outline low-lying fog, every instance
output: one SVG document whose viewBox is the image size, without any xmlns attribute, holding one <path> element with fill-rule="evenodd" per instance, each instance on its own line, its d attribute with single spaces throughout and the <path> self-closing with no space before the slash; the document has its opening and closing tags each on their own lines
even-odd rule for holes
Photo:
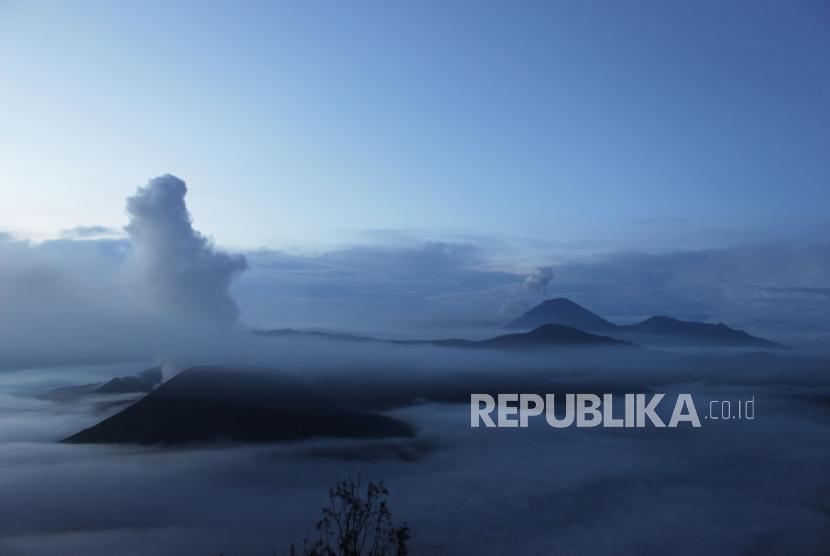
<svg viewBox="0 0 830 556">
<path fill-rule="evenodd" d="M 439 348 L 348 347 L 337 341 L 315 346 L 300 342 L 295 353 L 329 353 L 324 370 L 311 372 L 315 357 L 288 359 L 282 367 L 341 403 L 361 405 L 359 390 L 372 390 L 372 405 L 396 406 L 386 412 L 415 426 L 417 437 L 403 440 L 315 440 L 277 445 L 174 449 L 59 444 L 58 440 L 117 411 L 119 398 L 96 397 L 58 402 L 37 397 L 51 388 L 93 382 L 142 370 L 146 363 L 0 372 L 0 553 L 6 556 L 93 555 L 245 555 L 288 554 L 289 545 L 312 533 L 330 486 L 346 476 L 362 473 L 388 484 L 393 519 L 410 524 L 414 554 L 826 554 L 830 541 L 830 453 L 826 441 L 830 407 L 827 362 L 777 356 L 741 356 L 691 359 L 647 355 L 625 358 L 578 354 L 503 358 Z M 526 429 L 470 429 L 469 391 L 516 392 L 521 384 L 540 392 L 597 391 L 690 392 L 701 413 L 709 400 L 756 400 L 754 420 L 705 421 L 700 429 L 552 429 L 539 420 Z M 337 349 L 351 354 L 354 362 L 334 364 Z M 426 397 L 462 403 L 401 402 Z M 348 368 L 348 380 L 334 378 Z"/>
</svg>

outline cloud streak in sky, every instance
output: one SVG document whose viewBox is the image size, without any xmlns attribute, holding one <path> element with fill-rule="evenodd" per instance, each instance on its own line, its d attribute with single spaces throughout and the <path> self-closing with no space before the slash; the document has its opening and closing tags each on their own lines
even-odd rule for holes
<svg viewBox="0 0 830 556">
<path fill-rule="evenodd" d="M 99 225 L 94 225 L 92 226 L 79 226 L 68 229 L 61 232 L 61 237 L 67 239 L 97 239 L 118 237 L 122 235 L 119 230 Z"/>
</svg>

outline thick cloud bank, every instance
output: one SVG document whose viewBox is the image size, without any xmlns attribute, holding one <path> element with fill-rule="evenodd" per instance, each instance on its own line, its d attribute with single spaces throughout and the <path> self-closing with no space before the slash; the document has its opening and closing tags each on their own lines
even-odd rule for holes
<svg viewBox="0 0 830 556">
<path fill-rule="evenodd" d="M 126 201 L 130 222 L 125 228 L 131 240 L 139 273 L 138 280 L 141 291 L 153 305 L 180 311 L 186 315 L 232 322 L 238 318 L 238 309 L 227 290 L 234 275 L 247 267 L 245 259 L 242 255 L 232 255 L 216 250 L 207 238 L 193 228 L 190 215 L 185 205 L 186 183 L 169 173 L 151 180 Z"/>
</svg>

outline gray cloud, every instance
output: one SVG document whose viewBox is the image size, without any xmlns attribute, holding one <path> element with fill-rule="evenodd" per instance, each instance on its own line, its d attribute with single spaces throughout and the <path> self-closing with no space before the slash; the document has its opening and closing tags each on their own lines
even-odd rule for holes
<svg viewBox="0 0 830 556">
<path fill-rule="evenodd" d="M 231 255 L 217 250 L 205 236 L 193 229 L 190 215 L 185 204 L 186 186 L 184 181 L 169 173 L 151 180 L 126 201 L 130 222 L 125 228 L 132 243 L 136 265 L 139 271 L 138 283 L 141 290 L 151 302 L 166 309 L 175 309 L 186 315 L 229 322 L 236 321 L 238 309 L 228 290 L 232 277 L 248 267 L 242 255 Z"/>
<path fill-rule="evenodd" d="M 385 333 L 396 330 L 432 332 L 494 323 L 493 297 L 481 303 L 465 296 L 515 283 L 520 279 L 517 275 L 491 266 L 481 248 L 471 244 L 440 242 L 428 242 L 406 246 L 355 246 L 312 255 L 299 255 L 267 250 L 246 253 L 251 267 L 231 289 L 239 301 L 245 322 L 256 325 L 376 328 Z"/>
</svg>

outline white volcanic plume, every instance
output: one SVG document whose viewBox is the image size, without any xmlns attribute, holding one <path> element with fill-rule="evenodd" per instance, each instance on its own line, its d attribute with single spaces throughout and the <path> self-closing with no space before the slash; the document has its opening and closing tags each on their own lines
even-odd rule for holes
<svg viewBox="0 0 830 556">
<path fill-rule="evenodd" d="M 134 261 L 140 274 L 137 283 L 145 300 L 164 310 L 172 310 L 190 317 L 228 322 L 234 322 L 238 317 L 238 309 L 228 290 L 232 277 L 248 267 L 245 258 L 240 255 L 231 255 L 216 249 L 206 237 L 194 229 L 185 202 L 187 188 L 184 181 L 168 173 L 151 180 L 126 201 L 130 222 L 125 228 L 132 243 Z"/>
</svg>

